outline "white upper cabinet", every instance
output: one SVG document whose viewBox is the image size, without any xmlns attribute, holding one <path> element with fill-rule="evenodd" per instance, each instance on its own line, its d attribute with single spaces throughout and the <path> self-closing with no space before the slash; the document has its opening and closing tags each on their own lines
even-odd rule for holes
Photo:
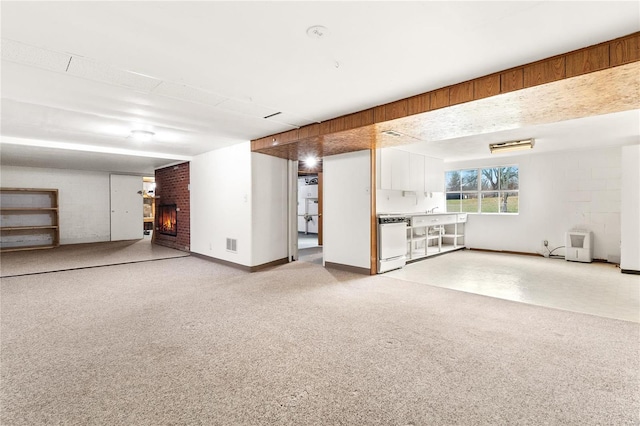
<svg viewBox="0 0 640 426">
<path fill-rule="evenodd" d="M 412 190 L 416 191 L 421 193 L 425 191 L 425 158 L 423 155 L 415 154 L 410 154 L 410 170 L 411 176 Z"/>
<path fill-rule="evenodd" d="M 443 160 L 441 159 L 429 157 L 424 157 L 425 162 L 424 185 L 424 192 L 444 192 L 444 169 Z"/>
<path fill-rule="evenodd" d="M 412 190 L 413 183 L 411 179 L 412 175 L 410 170 L 411 160 L 411 155 L 409 152 L 397 150 L 391 150 L 393 161 L 392 159 L 391 182 L 391 189 L 396 190 Z"/>
<path fill-rule="evenodd" d="M 424 171 L 425 169 L 424 156 L 392 148 L 385 148 L 380 150 L 380 163 L 378 169 L 380 172 L 380 188 L 394 190 L 416 191 L 420 192 L 424 191 Z"/>
<path fill-rule="evenodd" d="M 392 176 L 392 168 L 393 154 L 390 149 L 380 149 L 379 152 L 380 153 L 379 160 L 377 167 L 380 178 L 380 189 L 392 189 L 391 174 Z"/>
</svg>

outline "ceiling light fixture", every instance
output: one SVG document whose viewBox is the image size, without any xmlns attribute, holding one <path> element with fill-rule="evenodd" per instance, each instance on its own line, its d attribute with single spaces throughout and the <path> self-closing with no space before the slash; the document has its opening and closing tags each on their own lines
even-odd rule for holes
<svg viewBox="0 0 640 426">
<path fill-rule="evenodd" d="M 496 153 L 516 151 L 521 150 L 532 149 L 534 145 L 534 139 L 529 139 L 527 140 L 523 140 L 489 144 L 489 149 L 492 154 Z"/>
<path fill-rule="evenodd" d="M 155 133 L 150 131 L 142 130 L 132 130 L 130 134 L 130 137 L 138 141 L 146 142 L 151 141 Z"/>
<path fill-rule="evenodd" d="M 314 167 L 318 164 L 318 160 L 316 157 L 310 156 L 304 160 L 305 165 L 309 168 L 313 168 Z"/>
<path fill-rule="evenodd" d="M 404 136 L 403 134 L 394 130 L 386 130 L 381 132 L 383 133 L 383 134 L 396 137 L 400 137 Z"/>
</svg>

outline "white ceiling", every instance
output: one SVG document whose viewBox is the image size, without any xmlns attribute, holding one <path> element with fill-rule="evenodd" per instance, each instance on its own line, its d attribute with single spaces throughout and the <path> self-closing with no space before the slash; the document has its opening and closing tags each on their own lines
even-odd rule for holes
<svg viewBox="0 0 640 426">
<path fill-rule="evenodd" d="M 640 30 L 640 3 L 636 1 L 429 2 L 282 2 L 154 1 L 132 2 L 3 2 L 1 19 L 2 51 L 1 87 L 2 91 L 2 164 L 148 173 L 157 167 L 208 151 L 339 116 L 636 32 Z M 638 110 L 630 112 L 539 127 L 536 150 L 564 149 L 591 144 L 621 144 L 638 137 Z M 486 143 L 530 135 L 534 129 L 518 129 L 507 133 L 406 147 L 451 161 L 486 155 Z M 133 128 L 154 131 L 155 141 L 140 144 L 128 137 Z M 329 31 L 320 40 L 307 37 L 306 30 L 313 25 L 324 25 Z"/>
</svg>

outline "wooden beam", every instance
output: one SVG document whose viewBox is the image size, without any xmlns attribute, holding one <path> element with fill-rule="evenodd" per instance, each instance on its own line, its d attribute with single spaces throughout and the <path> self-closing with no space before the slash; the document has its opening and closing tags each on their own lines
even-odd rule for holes
<svg viewBox="0 0 640 426">
<path fill-rule="evenodd" d="M 631 63 L 640 61 L 640 31 L 627 36 L 510 69 L 504 71 L 428 92 L 323 122 L 311 124 L 294 130 L 254 140 L 250 143 L 252 151 L 261 152 L 285 158 L 305 153 L 295 147 L 281 148 L 281 146 L 313 138 L 314 143 L 321 144 L 326 141 L 344 140 L 343 132 L 422 114 L 426 112 L 499 95 L 568 79 L 588 73 L 596 72 Z M 333 148 L 328 151 L 334 153 L 342 153 L 364 148 L 360 143 L 345 149 Z M 364 132 L 356 132 L 359 136 Z M 326 136 L 330 138 L 318 139 Z"/>
</svg>

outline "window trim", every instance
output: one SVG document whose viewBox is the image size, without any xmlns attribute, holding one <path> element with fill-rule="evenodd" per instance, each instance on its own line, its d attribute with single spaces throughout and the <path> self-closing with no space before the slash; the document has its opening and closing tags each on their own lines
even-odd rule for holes
<svg viewBox="0 0 640 426">
<path fill-rule="evenodd" d="M 488 166 L 484 166 L 480 167 L 445 170 L 444 174 L 445 186 L 445 211 L 448 213 L 462 213 L 473 214 L 496 215 L 508 215 L 510 216 L 519 215 L 520 211 L 519 197 L 520 191 L 520 169 L 519 164 L 506 164 L 508 165 Z M 502 169 L 511 167 L 516 168 L 518 177 L 518 189 L 494 189 L 482 190 L 482 169 Z M 483 194 L 488 193 L 497 193 L 498 200 L 502 199 L 502 194 L 507 193 L 516 193 L 518 197 L 518 208 L 516 212 L 482 212 L 482 206 Z M 461 197 L 452 200 L 463 200 L 464 194 L 476 194 L 477 204 L 477 211 L 463 211 L 461 202 L 459 206 L 460 209 L 456 211 L 449 211 L 448 206 L 448 194 L 456 194 Z M 477 174 L 477 190 L 462 190 L 462 171 L 476 170 Z M 460 191 L 447 191 L 447 174 L 452 172 L 460 172 Z M 498 207 L 500 209 L 500 201 Z"/>
</svg>

